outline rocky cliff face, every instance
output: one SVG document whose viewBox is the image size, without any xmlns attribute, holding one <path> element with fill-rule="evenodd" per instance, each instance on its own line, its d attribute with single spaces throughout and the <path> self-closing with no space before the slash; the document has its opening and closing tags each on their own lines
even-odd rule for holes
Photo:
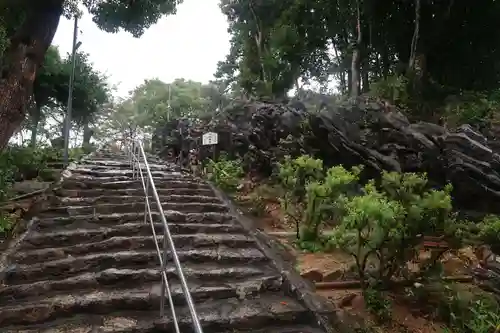
<svg viewBox="0 0 500 333">
<path fill-rule="evenodd" d="M 453 184 L 456 203 L 462 208 L 475 211 L 500 213 L 500 156 L 490 147 L 488 139 L 468 126 L 463 126 L 454 132 L 437 125 L 423 122 L 411 123 L 400 111 L 387 109 L 384 104 L 364 98 L 333 105 L 317 113 L 308 113 L 300 103 L 289 105 L 252 102 L 235 104 L 231 109 L 215 117 L 208 122 L 196 124 L 185 122 L 182 127 L 169 125 L 172 130 L 157 135 L 157 147 L 169 146 L 180 150 L 182 145 L 184 150 L 199 147 L 202 133 L 209 131 L 219 132 L 219 144 L 216 148 L 247 158 L 253 167 L 265 172 L 269 170 L 273 162 L 285 154 L 311 154 L 323 159 L 327 165 L 342 164 L 347 167 L 361 164 L 365 165 L 367 176 L 374 177 L 382 170 L 406 172 L 426 172 L 431 180 L 439 186 L 448 182 Z M 200 147 L 200 157 L 211 156 L 210 148 Z M 170 142 L 160 142 L 162 138 L 170 137 Z"/>
</svg>

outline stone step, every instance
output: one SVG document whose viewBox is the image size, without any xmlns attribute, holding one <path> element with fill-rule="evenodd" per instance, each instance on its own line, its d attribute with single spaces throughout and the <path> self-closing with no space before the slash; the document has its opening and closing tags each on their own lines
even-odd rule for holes
<svg viewBox="0 0 500 333">
<path fill-rule="evenodd" d="M 56 206 L 47 209 L 39 213 L 39 217 L 67 216 L 105 214 L 120 213 L 144 212 L 146 206 L 144 200 L 136 202 L 131 202 L 119 204 L 102 204 L 83 206 Z M 160 207 L 164 210 L 172 210 L 187 213 L 195 213 L 216 212 L 221 213 L 228 212 L 229 208 L 226 205 L 218 203 L 202 203 L 192 202 L 188 203 L 170 202 L 162 202 Z M 151 211 L 159 211 L 155 202 L 150 202 L 150 207 Z"/>
<path fill-rule="evenodd" d="M 12 284 L 19 284 L 53 279 L 54 280 L 61 279 L 77 275 L 86 272 L 96 272 L 111 268 L 125 268 L 132 269 L 151 268 L 158 267 L 159 263 L 158 255 L 156 250 L 145 250 L 141 251 L 131 251 L 95 253 L 76 257 L 69 256 L 63 259 L 55 260 L 24 265 L 20 264 L 13 264 L 5 271 L 5 283 Z M 239 248 L 233 249 L 222 246 L 210 249 L 193 249 L 187 250 L 179 249 L 177 252 L 179 259 L 183 264 L 218 263 L 221 265 L 238 264 L 243 263 L 257 265 L 268 262 L 268 260 L 257 248 Z M 171 255 L 169 252 L 166 259 L 171 260 Z"/>
<path fill-rule="evenodd" d="M 92 197 L 66 197 L 60 198 L 60 206 L 86 206 L 90 205 L 111 203 L 115 204 L 133 202 L 145 201 L 145 196 L 143 191 L 142 195 L 107 195 Z M 175 203 L 221 203 L 221 200 L 214 196 L 192 195 L 169 195 L 167 196 L 161 196 L 160 199 L 162 202 Z M 148 196 L 151 203 L 155 200 L 151 193 Z"/>
<path fill-rule="evenodd" d="M 93 162 L 78 163 L 74 168 L 77 169 L 90 169 L 93 171 L 106 171 L 119 170 L 124 171 L 133 169 L 130 163 L 123 163 L 123 162 L 107 164 L 100 161 Z M 178 170 L 179 169 L 163 163 L 151 163 L 147 162 L 151 170 L 168 171 L 172 173 L 176 172 L 179 174 L 183 174 Z M 141 162 L 141 167 L 145 168 L 145 164 Z"/>
<path fill-rule="evenodd" d="M 74 237 L 81 238 L 96 237 L 97 234 L 103 234 L 102 239 L 118 236 L 147 236 L 152 235 L 152 231 L 150 222 L 145 222 L 143 220 L 113 225 L 104 225 L 87 221 L 76 221 L 70 224 L 56 225 L 55 224 L 43 225 L 39 223 L 35 223 L 32 227 L 32 232 L 28 237 L 69 238 Z M 237 234 L 244 233 L 243 228 L 237 224 L 199 223 L 169 223 L 169 229 L 172 235 L 201 233 L 206 234 Z M 163 224 L 160 222 L 153 222 L 154 231 L 160 236 L 163 232 Z"/>
<path fill-rule="evenodd" d="M 77 166 L 68 170 L 74 175 L 77 175 L 90 177 L 95 177 L 101 179 L 116 177 L 127 177 L 125 176 L 132 177 L 134 174 L 132 168 L 124 169 L 111 168 L 103 169 L 94 169 L 92 166 L 88 167 Z M 150 170 L 153 177 L 168 177 L 189 178 L 193 179 L 192 175 L 175 171 L 171 171 L 165 168 L 159 169 L 155 169 L 150 166 Z M 147 169 L 143 165 L 142 169 L 145 175 Z"/>
<path fill-rule="evenodd" d="M 96 273 L 85 273 L 57 280 L 43 280 L 27 284 L 11 284 L 0 288 L 0 294 L 1 304 L 10 299 L 19 300 L 17 299 L 34 296 L 39 296 L 44 293 L 56 292 L 61 292 L 65 290 L 84 288 L 99 286 L 105 288 L 114 286 L 118 288 L 135 287 L 147 282 L 156 282 L 160 281 L 160 269 L 159 268 L 129 269 L 123 269 L 109 268 Z M 191 264 L 183 266 L 184 277 L 190 281 L 189 286 L 192 283 L 202 283 L 206 285 L 212 285 L 221 284 L 227 280 L 230 280 L 239 282 L 248 280 L 253 278 L 267 276 L 276 276 L 276 271 L 267 265 L 260 265 L 257 267 L 250 267 L 244 264 L 227 266 L 210 264 Z M 172 264 L 165 270 L 169 281 L 175 282 L 178 281 L 178 276 L 176 271 Z"/>
<path fill-rule="evenodd" d="M 151 301 L 152 305 L 159 304 L 159 299 L 161 288 L 161 275 L 159 270 L 110 270 L 96 274 L 83 274 L 79 276 L 57 281 L 42 281 L 32 284 L 8 286 L 0 289 L 0 311 L 7 306 L 17 307 L 31 303 L 58 303 L 59 299 L 66 298 L 70 295 L 75 298 L 84 298 L 93 293 L 95 298 L 100 299 L 99 294 L 106 293 L 119 293 L 126 294 L 138 288 L 142 291 L 148 290 L 156 295 Z M 195 301 L 201 301 L 210 298 L 228 298 L 241 296 L 254 297 L 260 292 L 273 291 L 280 291 L 282 283 L 282 277 L 277 273 L 271 274 L 247 275 L 246 272 L 236 272 L 227 270 L 223 272 L 219 270 L 216 274 L 204 274 L 199 271 L 197 277 L 191 278 L 191 274 L 186 277 L 190 292 Z M 176 273 L 169 272 L 169 284 L 173 297 L 175 305 L 184 305 L 184 299 L 180 283 L 176 277 Z M 220 279 L 225 279 L 222 283 Z"/>
<path fill-rule="evenodd" d="M 121 195 L 140 196 L 144 196 L 144 189 L 142 188 L 104 189 L 73 189 L 75 190 L 61 188 L 53 190 L 57 196 L 66 197 L 80 197 L 84 198 L 88 197 L 105 196 L 116 196 Z M 157 192 L 160 197 L 174 195 L 194 195 L 215 197 L 214 192 L 210 189 L 181 188 L 157 188 Z"/>
<path fill-rule="evenodd" d="M 81 162 L 87 163 L 94 162 L 98 161 L 108 163 L 114 162 L 125 163 L 130 163 L 131 159 L 128 155 L 119 155 L 118 157 L 114 157 L 110 155 L 95 155 L 81 160 Z M 148 163 L 160 163 L 164 162 L 162 160 L 155 157 L 153 157 L 149 156 L 148 158 L 147 156 Z M 142 162 L 142 157 L 141 160 Z"/>
<path fill-rule="evenodd" d="M 102 214 L 94 215 L 92 214 L 43 218 L 37 220 L 36 227 L 40 229 L 46 229 L 69 226 L 70 227 L 79 223 L 86 223 L 98 224 L 102 226 L 113 226 L 130 222 L 144 221 L 144 212 L 137 213 L 133 212 L 131 213 L 122 213 Z M 174 211 L 165 210 L 164 213 L 168 223 L 203 224 L 233 224 L 233 218 L 230 214 L 213 212 L 201 213 L 185 213 Z M 161 222 L 159 212 L 152 212 L 153 222 Z"/>
<path fill-rule="evenodd" d="M 61 185 L 62 188 L 67 189 L 106 189 L 143 188 L 142 181 L 139 179 L 135 180 L 115 181 L 107 182 L 97 179 L 86 179 L 84 181 L 72 178 L 67 178 Z M 155 188 L 168 188 L 173 189 L 180 188 L 187 189 L 185 188 L 193 189 L 212 190 L 208 184 L 197 181 L 191 181 L 173 180 L 164 179 L 160 180 L 155 180 Z"/>
<path fill-rule="evenodd" d="M 97 165 L 111 167 L 130 167 L 131 163 L 130 164 L 130 159 L 124 160 L 116 160 L 105 158 L 83 158 L 78 165 Z M 178 169 L 177 165 L 173 165 L 160 159 L 155 158 L 153 159 L 148 159 L 148 165 L 161 165 L 169 168 L 173 170 Z"/>
<path fill-rule="evenodd" d="M 151 222 L 138 219 L 132 222 L 127 222 L 119 224 L 109 223 L 110 224 L 96 222 L 91 220 L 78 220 L 68 223 L 55 224 L 50 220 L 42 220 L 50 223 L 35 223 L 32 227 L 30 236 L 43 237 L 36 234 L 54 234 L 54 237 L 62 237 L 56 234 L 65 233 L 65 237 L 72 237 L 73 233 L 84 233 L 91 237 L 95 234 L 102 233 L 104 238 L 119 236 L 133 236 L 152 235 Z M 167 221 L 171 234 L 187 234 L 204 233 L 208 234 L 225 233 L 239 234 L 243 232 L 243 228 L 239 224 L 217 223 L 171 223 Z M 157 217 L 153 223 L 154 229 L 157 234 L 163 234 L 163 224 Z"/>
<path fill-rule="evenodd" d="M 71 333 L 105 332 L 110 333 L 156 333 L 160 332 L 171 333 L 175 332 L 172 317 L 168 309 L 164 318 L 158 319 L 158 309 L 147 310 L 140 307 L 117 313 L 120 308 L 131 308 L 110 296 L 104 305 L 92 307 L 93 301 L 86 298 L 79 301 L 78 313 L 63 311 L 69 307 L 59 307 L 48 304 L 33 304 L 38 310 L 30 309 L 14 309 L 8 312 L 0 311 L 0 322 L 9 323 L 16 325 L 27 325 L 48 320 L 43 326 L 24 326 L 8 327 L 2 332 L 9 333 Z M 276 333 L 281 332 L 292 333 L 315 333 L 319 332 L 313 327 L 305 326 L 314 321 L 313 316 L 305 308 L 292 298 L 275 293 L 268 293 L 259 298 L 249 299 L 236 298 L 209 300 L 195 305 L 204 333 L 229 332 L 233 333 L 246 332 L 257 332 Z M 187 307 L 175 308 L 180 328 L 183 333 L 193 332 L 191 320 Z M 131 304 L 135 305 L 147 303 L 140 298 L 146 296 L 138 293 Z M 267 327 L 287 329 L 284 331 L 267 331 Z M 64 304 L 76 308 L 74 299 Z M 290 331 L 290 327 L 304 328 L 303 331 Z M 113 312 L 106 312 L 109 308 Z"/>
<path fill-rule="evenodd" d="M 91 175 L 87 175 L 74 173 L 68 178 L 74 181 L 87 182 L 91 182 L 95 183 L 97 181 L 104 183 L 130 181 L 136 180 L 141 181 L 140 175 L 135 179 L 130 175 L 101 176 L 101 177 Z M 196 181 L 193 177 L 187 176 L 182 176 L 173 174 L 169 175 L 167 174 L 163 175 L 153 174 L 152 177 L 154 182 L 181 181 L 194 182 L 201 183 L 201 181 Z M 143 174 L 145 181 L 146 179 L 146 173 Z"/>
<path fill-rule="evenodd" d="M 73 256 L 110 251 L 117 251 L 121 249 L 138 250 L 156 249 L 155 240 L 152 234 L 145 236 L 110 236 L 94 233 L 75 233 L 67 234 L 57 233 L 57 237 L 51 238 L 43 235 L 26 238 L 20 245 L 19 250 L 13 256 L 17 261 L 22 259 L 31 261 L 28 263 L 34 263 L 45 258 L 49 260 L 61 259 L 69 256 Z M 197 233 L 195 234 L 173 234 L 172 237 L 175 247 L 179 250 L 198 249 L 221 246 L 222 245 L 233 248 L 244 248 L 255 244 L 255 240 L 248 236 L 241 234 L 209 234 Z M 157 235 L 158 244 L 162 245 L 163 239 L 163 235 Z"/>
</svg>

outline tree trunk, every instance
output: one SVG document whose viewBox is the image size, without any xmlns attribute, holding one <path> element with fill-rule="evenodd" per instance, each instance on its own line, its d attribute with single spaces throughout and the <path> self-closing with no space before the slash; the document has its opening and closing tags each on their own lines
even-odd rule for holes
<svg viewBox="0 0 500 333">
<path fill-rule="evenodd" d="M 419 0 L 415 0 L 415 18 L 414 31 L 412 39 L 410 51 L 410 55 L 408 69 L 411 73 L 415 71 L 415 65 L 420 34 L 420 21 L 421 1 Z"/>
<path fill-rule="evenodd" d="M 0 151 L 4 149 L 10 138 L 25 118 L 28 100 L 33 91 L 33 85 L 38 68 L 43 62 L 45 54 L 52 41 L 58 26 L 60 17 L 62 13 L 64 0 L 46 0 L 42 1 L 34 1 L 27 12 L 25 21 L 15 34 L 9 38 L 10 44 L 5 54 L 0 82 Z"/>
<path fill-rule="evenodd" d="M 83 129 L 83 139 L 82 146 L 85 147 L 89 146 L 90 145 L 90 141 L 92 137 L 94 131 L 90 128 L 88 123 L 85 123 Z"/>
<path fill-rule="evenodd" d="M 369 84 L 370 86 L 369 79 L 369 68 L 368 61 L 366 61 L 366 57 L 364 63 L 363 61 L 362 74 L 362 91 L 363 93 L 367 93 L 369 90 Z"/>
<path fill-rule="evenodd" d="M 40 111 L 38 107 L 39 106 L 34 106 L 35 110 L 33 110 L 32 120 L 31 139 L 31 145 L 34 150 L 36 147 L 37 140 L 38 128 L 40 120 Z"/>
<path fill-rule="evenodd" d="M 361 54 L 360 50 L 362 41 L 361 25 L 360 0 L 357 0 L 357 20 L 356 24 L 357 36 L 357 40 L 354 46 L 353 51 L 351 67 L 352 76 L 351 89 L 351 97 L 358 97 L 360 93 L 360 63 Z"/>
</svg>

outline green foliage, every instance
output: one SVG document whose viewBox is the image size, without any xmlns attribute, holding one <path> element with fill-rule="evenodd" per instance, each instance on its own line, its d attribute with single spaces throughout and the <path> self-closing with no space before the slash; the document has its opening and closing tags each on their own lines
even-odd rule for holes
<svg viewBox="0 0 500 333">
<path fill-rule="evenodd" d="M 375 97 L 381 98 L 381 99 L 389 101 L 393 105 L 403 106 L 408 105 L 409 99 L 410 98 L 408 90 L 408 80 L 405 76 L 399 75 L 393 75 L 381 80 L 373 82 L 370 86 L 370 94 Z"/>
<path fill-rule="evenodd" d="M 363 195 L 348 198 L 344 201 L 345 213 L 330 240 L 330 245 L 341 249 L 354 257 L 362 282 L 366 286 L 375 282 L 386 286 L 393 277 L 402 277 L 412 280 L 419 276 L 426 276 L 436 271 L 436 267 L 440 258 L 444 253 L 438 253 L 422 264 L 418 273 L 412 275 L 407 269 L 407 263 L 417 258 L 419 246 L 423 235 L 442 235 L 452 248 L 460 248 L 466 226 L 456 223 L 452 210 L 450 193 L 452 186 L 448 186 L 441 190 L 428 189 L 426 176 L 411 173 L 403 174 L 391 172 L 382 174 L 381 184 L 377 187 L 373 181 L 364 186 Z M 366 265 L 370 262 L 377 268 L 373 272 L 368 270 Z"/>
<path fill-rule="evenodd" d="M 498 91 L 488 94 L 480 92 L 468 91 L 459 93 L 461 94 L 447 97 L 444 108 L 444 115 L 449 123 L 453 126 L 464 124 L 479 125 L 486 125 L 490 122 L 492 117 L 500 111 L 500 96 Z"/>
<path fill-rule="evenodd" d="M 318 251 L 319 232 L 322 223 L 332 219 L 339 215 L 339 211 L 342 207 L 339 203 L 345 192 L 349 192 L 356 183 L 362 168 L 353 168 L 350 172 L 341 166 L 333 167 L 324 172 L 322 161 L 305 155 L 295 159 L 287 158 L 279 166 L 278 176 L 282 185 L 286 192 L 280 200 L 281 205 L 287 217 L 295 221 L 297 237 L 301 248 Z"/>
<path fill-rule="evenodd" d="M 60 160 L 62 156 L 60 151 L 49 148 L 43 148 L 35 149 L 27 147 L 8 147 L 7 149 L 0 153 L 0 202 L 5 201 L 11 195 L 10 191 L 12 184 L 16 181 L 34 179 L 40 176 L 44 176 L 44 172 L 47 168 L 47 163 Z"/>
<path fill-rule="evenodd" d="M 391 303 L 384 295 L 381 291 L 373 288 L 368 288 L 363 291 L 363 294 L 366 308 L 373 314 L 378 321 L 382 323 L 388 321 L 391 317 Z"/>
<path fill-rule="evenodd" d="M 133 132 L 139 128 L 151 133 L 157 129 L 162 129 L 166 122 L 183 118 L 194 119 L 201 118 L 207 115 L 213 115 L 216 109 L 226 104 L 224 95 L 214 83 L 206 85 L 191 80 L 177 79 L 170 83 L 166 83 L 158 79 L 151 79 L 136 87 L 128 98 L 119 100 L 100 114 L 100 125 L 97 136 L 108 137 Z"/>
<path fill-rule="evenodd" d="M 320 179 L 324 177 L 323 162 L 318 159 L 314 159 L 309 156 L 304 155 L 294 159 L 287 157 L 278 166 L 278 178 L 285 191 L 284 197 L 280 198 L 280 203 L 287 217 L 293 219 L 296 225 L 297 240 L 300 238 L 300 222 L 302 218 L 304 206 L 304 202 L 306 195 L 306 185 L 312 182 Z"/>
<path fill-rule="evenodd" d="M 15 221 L 13 217 L 12 216 L 1 211 L 0 212 L 0 236 L 1 236 L 11 231 L 14 225 Z"/>
<path fill-rule="evenodd" d="M 480 223 L 479 222 L 476 226 L 478 230 L 477 237 L 480 243 L 488 245 L 494 253 L 500 254 L 500 218 L 495 215 L 486 216 Z"/>
<path fill-rule="evenodd" d="M 463 290 L 454 285 L 445 285 L 440 294 L 441 298 L 438 303 L 437 312 L 438 318 L 446 322 L 455 333 L 489 333 L 494 331 L 500 323 L 500 306 L 496 300 L 483 292 L 476 291 L 473 293 Z"/>
<path fill-rule="evenodd" d="M 241 161 L 237 160 L 229 160 L 226 156 L 222 156 L 216 161 L 210 159 L 207 165 L 207 169 L 208 179 L 216 185 L 223 190 L 231 193 L 237 190 L 239 184 L 244 173 Z"/>
</svg>

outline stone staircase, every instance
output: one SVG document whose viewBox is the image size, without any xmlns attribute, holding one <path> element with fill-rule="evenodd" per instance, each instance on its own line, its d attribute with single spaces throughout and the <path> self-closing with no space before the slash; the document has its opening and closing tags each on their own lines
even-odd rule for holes
<svg viewBox="0 0 500 333">
<path fill-rule="evenodd" d="M 140 180 L 134 180 L 126 156 L 101 151 L 84 160 L 75 167 L 68 169 L 71 173 L 54 191 L 48 206 L 37 214 L 25 231 L 7 251 L 2 273 L 3 284 L 0 288 L 0 332 L 47 333 L 96 333 L 101 332 L 132 333 L 175 332 L 169 308 L 164 319 L 159 317 L 161 283 L 158 260 L 150 224 L 144 222 L 144 194 Z M 151 170 L 204 332 L 318 333 L 332 330 L 318 325 L 318 314 L 288 291 L 295 288 L 269 256 L 265 255 L 257 238 L 245 228 L 209 185 L 162 162 L 150 159 Z M 168 275 L 182 332 L 192 332 L 189 314 L 173 264 L 169 261 Z M 153 204 L 156 231 L 159 236 L 163 233 L 158 213 Z"/>
</svg>

